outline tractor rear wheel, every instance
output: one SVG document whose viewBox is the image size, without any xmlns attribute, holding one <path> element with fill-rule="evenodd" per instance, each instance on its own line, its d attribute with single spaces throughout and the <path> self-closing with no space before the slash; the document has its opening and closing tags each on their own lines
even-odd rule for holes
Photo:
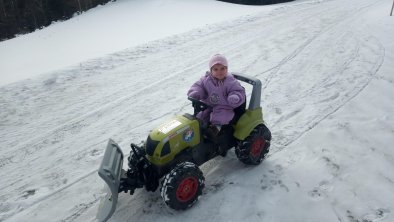
<svg viewBox="0 0 394 222">
<path fill-rule="evenodd" d="M 261 163 L 268 153 L 270 145 L 271 137 L 271 133 L 269 129 L 265 125 L 261 124 L 254 128 L 252 132 L 245 140 L 239 141 L 236 147 L 235 151 L 236 155 L 240 161 L 248 165 L 257 165 Z"/>
<path fill-rule="evenodd" d="M 161 195 L 166 205 L 173 209 L 178 210 L 184 210 L 189 208 L 194 205 L 198 198 L 202 193 L 204 187 L 204 183 L 205 179 L 201 171 L 196 164 L 189 162 L 184 162 L 179 164 L 164 177 L 163 183 L 161 189 Z"/>
</svg>

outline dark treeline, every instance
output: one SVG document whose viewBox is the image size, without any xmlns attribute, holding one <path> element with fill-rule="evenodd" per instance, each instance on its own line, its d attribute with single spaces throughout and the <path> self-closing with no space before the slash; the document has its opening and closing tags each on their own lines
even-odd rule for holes
<svg viewBox="0 0 394 222">
<path fill-rule="evenodd" d="M 52 21 L 65 20 L 71 17 L 76 13 L 85 11 L 98 5 L 111 1 L 112 0 L 0 0 L 0 41 L 14 37 L 17 34 L 29 33 L 35 30 L 49 25 Z"/>
<path fill-rule="evenodd" d="M 292 0 L 220 0 L 220 1 L 232 3 L 248 5 L 264 5 L 280 3 L 294 1 Z"/>
</svg>

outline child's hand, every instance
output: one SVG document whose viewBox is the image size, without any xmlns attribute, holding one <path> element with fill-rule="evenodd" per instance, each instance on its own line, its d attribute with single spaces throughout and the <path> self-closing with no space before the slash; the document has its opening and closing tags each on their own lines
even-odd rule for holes
<svg viewBox="0 0 394 222">
<path fill-rule="evenodd" d="M 230 104 L 234 104 L 234 105 L 239 103 L 240 101 L 240 97 L 238 95 L 232 94 L 234 95 L 231 95 L 227 98 L 229 99 L 227 99 Z"/>
<path fill-rule="evenodd" d="M 195 99 L 200 100 L 201 99 L 199 93 L 200 92 L 194 91 L 193 91 L 189 93 L 188 96 Z"/>
</svg>

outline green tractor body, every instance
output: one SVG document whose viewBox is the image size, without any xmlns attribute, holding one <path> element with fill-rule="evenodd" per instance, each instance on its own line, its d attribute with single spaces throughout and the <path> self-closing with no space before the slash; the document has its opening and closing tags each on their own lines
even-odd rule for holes
<svg viewBox="0 0 394 222">
<path fill-rule="evenodd" d="M 109 140 L 98 174 L 107 183 L 109 190 L 107 196 L 101 201 L 97 217 L 98 221 L 107 221 L 115 211 L 119 192 L 124 192 L 133 194 L 135 189 L 144 187 L 149 191 L 155 191 L 159 186 L 159 181 L 162 181 L 161 194 L 165 203 L 171 208 L 177 210 L 183 210 L 189 208 L 196 202 L 204 187 L 204 177 L 198 166 L 217 156 L 220 144 L 207 135 L 207 128 L 195 115 L 206 108 L 204 103 L 190 99 L 194 108 L 194 115 L 188 114 L 176 116 L 165 122 L 151 131 L 143 148 L 131 143 L 131 150 L 128 160 L 129 169 L 125 170 L 122 167 L 124 156 L 119 146 L 114 141 Z M 269 150 L 271 133 L 264 124 L 262 110 L 260 105 L 261 89 L 261 82 L 257 79 L 240 74 L 232 73 L 236 78 L 253 86 L 248 108 L 246 110 L 246 103 L 235 110 L 237 118 L 235 122 L 230 126 L 233 133 L 226 141 L 230 143 L 231 147 L 235 147 L 235 152 L 239 160 L 246 164 L 257 165 L 265 158 Z"/>
</svg>

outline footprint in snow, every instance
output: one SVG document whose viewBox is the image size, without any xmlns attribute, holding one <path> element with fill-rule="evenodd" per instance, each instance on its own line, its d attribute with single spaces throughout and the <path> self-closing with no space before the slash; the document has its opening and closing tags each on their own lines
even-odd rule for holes
<svg viewBox="0 0 394 222">
<path fill-rule="evenodd" d="M 350 222 L 375 222 L 382 221 L 391 211 L 388 209 L 382 208 L 378 208 L 373 212 L 368 214 L 361 218 L 359 218 L 352 213 L 352 211 L 348 210 L 347 211 L 347 218 L 348 218 Z"/>
<path fill-rule="evenodd" d="M 388 209 L 382 208 L 378 208 L 380 209 L 376 209 L 374 212 L 367 215 L 363 217 L 362 222 L 375 222 L 380 221 L 386 217 L 391 211 Z"/>
<path fill-rule="evenodd" d="M 36 189 L 32 189 L 24 191 L 23 195 L 21 196 L 26 199 L 30 197 L 31 196 L 35 195 L 36 191 Z"/>
<path fill-rule="evenodd" d="M 322 159 L 326 162 L 327 166 L 331 169 L 332 173 L 334 176 L 338 176 L 340 168 L 340 165 L 336 164 L 338 163 L 332 162 L 334 161 L 330 158 L 326 156 L 323 156 Z"/>
<path fill-rule="evenodd" d="M 309 190 L 308 194 L 312 199 L 317 200 L 323 199 L 326 195 L 326 193 L 333 190 L 333 188 L 329 181 L 325 180 L 324 180 L 320 182 L 319 185 L 310 191 Z"/>
</svg>

